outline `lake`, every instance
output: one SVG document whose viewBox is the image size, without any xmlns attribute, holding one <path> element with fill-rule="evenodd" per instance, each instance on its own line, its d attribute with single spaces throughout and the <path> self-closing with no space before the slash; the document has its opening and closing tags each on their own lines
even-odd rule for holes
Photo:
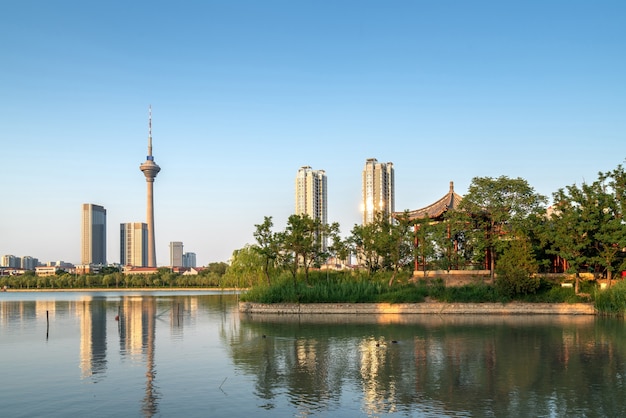
<svg viewBox="0 0 626 418">
<path fill-rule="evenodd" d="M 195 417 L 529 417 L 626 417 L 626 328 L 624 320 L 583 316 L 381 315 L 248 315 L 237 312 L 237 294 L 205 291 L 151 292 L 0 292 L 0 415 L 8 417 Z"/>
</svg>

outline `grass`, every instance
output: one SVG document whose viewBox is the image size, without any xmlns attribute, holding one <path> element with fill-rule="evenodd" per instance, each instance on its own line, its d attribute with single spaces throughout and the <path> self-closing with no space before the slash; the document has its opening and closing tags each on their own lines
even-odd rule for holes
<svg viewBox="0 0 626 418">
<path fill-rule="evenodd" d="M 456 287 L 446 287 L 442 279 L 409 281 L 407 277 L 401 277 L 389 288 L 389 274 L 380 273 L 370 277 L 338 272 L 325 273 L 314 272 L 310 275 L 308 284 L 299 276 L 295 282 L 289 274 L 273 280 L 272 286 L 264 285 L 254 286 L 242 296 L 242 300 L 263 303 L 420 303 L 429 298 L 436 301 L 452 303 L 474 303 L 495 302 L 506 303 L 514 300 L 531 303 L 566 303 L 589 302 L 589 298 L 576 295 L 573 288 L 563 288 L 558 284 L 543 280 L 539 289 L 535 293 L 513 297 L 499 293 L 496 287 L 489 284 L 479 283 Z M 609 312 L 624 312 L 626 305 L 626 286 L 615 286 L 607 291 L 595 292 L 594 283 L 581 283 L 581 292 L 587 293 L 596 298 L 601 296 L 599 310 Z"/>
<path fill-rule="evenodd" d="M 605 315 L 609 315 L 624 316 L 626 313 L 626 281 L 620 281 L 613 284 L 610 288 L 599 291 L 595 290 L 595 306 L 599 313 Z"/>
</svg>

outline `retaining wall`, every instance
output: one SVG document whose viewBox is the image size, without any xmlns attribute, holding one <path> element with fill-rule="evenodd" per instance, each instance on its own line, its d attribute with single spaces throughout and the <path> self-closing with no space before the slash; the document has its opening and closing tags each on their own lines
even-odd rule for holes
<svg viewBox="0 0 626 418">
<path fill-rule="evenodd" d="M 499 303 L 444 303 L 432 302 L 399 304 L 379 303 L 349 303 L 299 304 L 265 304 L 246 302 L 239 302 L 239 311 L 243 313 L 299 314 L 446 314 L 469 314 L 492 315 L 530 315 L 534 314 L 543 315 L 547 314 L 558 315 L 593 315 L 597 313 L 592 303 L 577 303 L 573 304 L 561 303 L 522 303 L 514 302 L 505 304 Z"/>
</svg>

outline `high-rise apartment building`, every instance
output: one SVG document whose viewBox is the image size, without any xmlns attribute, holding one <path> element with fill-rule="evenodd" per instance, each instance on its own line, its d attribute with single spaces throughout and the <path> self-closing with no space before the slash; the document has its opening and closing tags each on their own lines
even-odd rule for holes
<svg viewBox="0 0 626 418">
<path fill-rule="evenodd" d="M 148 267 L 148 225 L 145 223 L 122 223 L 120 226 L 120 265 L 125 266 L 144 267 Z"/>
<path fill-rule="evenodd" d="M 374 158 L 369 158 L 366 162 L 362 175 L 362 224 L 367 224 L 373 222 L 377 213 L 382 213 L 390 217 L 395 210 L 394 181 L 394 170 L 392 162 L 380 163 Z"/>
<path fill-rule="evenodd" d="M 188 252 L 183 254 L 183 267 L 196 267 L 196 254 L 192 252 Z"/>
<path fill-rule="evenodd" d="M 303 166 L 298 171 L 295 182 L 295 213 L 299 215 L 305 214 L 314 219 L 319 219 L 322 224 L 327 224 L 327 178 L 324 170 L 314 170 L 309 166 Z"/>
<path fill-rule="evenodd" d="M 318 219 L 323 225 L 327 225 L 327 178 L 324 170 L 314 170 L 309 166 L 303 166 L 298 171 L 295 182 L 295 213 L 298 215 L 307 215 L 313 219 Z M 326 249 L 326 237 L 321 237 L 321 242 L 324 249 Z"/>
<path fill-rule="evenodd" d="M 106 210 L 102 206 L 91 204 L 82 204 L 82 241 L 81 264 L 86 265 L 92 264 L 103 265 L 107 264 L 106 257 Z"/>
<path fill-rule="evenodd" d="M 39 263 L 38 259 L 30 256 L 23 256 L 21 259 L 21 268 L 25 270 L 35 270 Z"/>
<path fill-rule="evenodd" d="M 183 242 L 170 242 L 169 247 L 170 245 L 170 267 L 183 267 Z"/>
<path fill-rule="evenodd" d="M 17 268 L 21 268 L 21 262 L 20 258 L 13 255 L 3 255 L 0 259 L 0 266 L 4 267 Z"/>
</svg>

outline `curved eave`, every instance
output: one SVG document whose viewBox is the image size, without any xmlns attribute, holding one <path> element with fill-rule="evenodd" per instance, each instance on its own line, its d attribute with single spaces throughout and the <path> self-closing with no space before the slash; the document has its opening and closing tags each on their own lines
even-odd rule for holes
<svg viewBox="0 0 626 418">
<path fill-rule="evenodd" d="M 462 196 L 454 192 L 453 184 L 451 181 L 450 191 L 445 195 L 434 203 L 423 208 L 407 212 L 409 220 L 432 219 L 440 218 L 447 210 L 456 210 L 463 198 Z M 394 217 L 404 216 L 405 212 L 394 212 Z"/>
</svg>

